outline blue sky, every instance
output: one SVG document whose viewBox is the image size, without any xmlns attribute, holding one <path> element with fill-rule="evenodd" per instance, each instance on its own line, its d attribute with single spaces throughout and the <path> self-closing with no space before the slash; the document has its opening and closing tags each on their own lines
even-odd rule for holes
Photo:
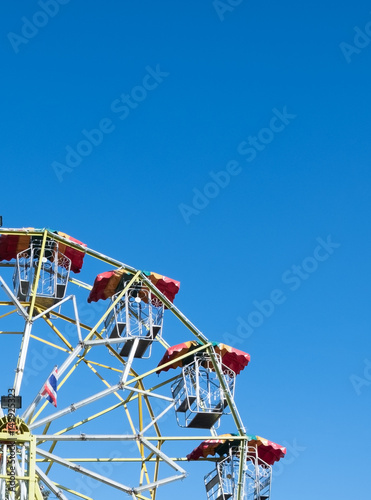
<svg viewBox="0 0 371 500">
<path fill-rule="evenodd" d="M 370 118 L 369 82 L 371 53 L 371 15 L 369 2 L 264 2 L 239 1 L 138 2 L 61 2 L 51 14 L 40 14 L 42 1 L 3 2 L 1 19 L 2 109 L 0 152 L 2 171 L 0 212 L 5 227 L 53 227 L 86 242 L 88 246 L 137 268 L 155 271 L 182 282 L 176 304 L 211 340 L 226 341 L 251 354 L 251 364 L 238 379 L 236 401 L 248 431 L 290 446 L 273 486 L 272 499 L 350 498 L 365 494 L 365 479 L 355 481 L 344 474 L 351 453 L 363 471 L 369 467 L 371 371 L 367 368 L 371 358 L 369 309 L 370 297 Z M 201 477 L 191 465 L 191 476 L 180 487 L 167 487 L 160 499 L 175 492 L 180 500 L 191 495 L 205 499 Z M 170 337 L 176 343 L 189 339 L 172 332 Z"/>
</svg>

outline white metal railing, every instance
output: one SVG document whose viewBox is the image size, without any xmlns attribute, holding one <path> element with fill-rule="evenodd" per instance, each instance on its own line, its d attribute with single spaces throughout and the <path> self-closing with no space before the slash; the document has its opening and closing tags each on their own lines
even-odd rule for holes
<svg viewBox="0 0 371 500">
<path fill-rule="evenodd" d="M 194 361 L 183 367 L 181 376 L 172 386 L 172 393 L 175 404 L 175 408 L 178 425 L 182 427 L 189 427 L 210 428 L 213 426 L 218 426 L 220 416 L 226 413 L 227 402 L 217 373 L 214 371 L 210 356 L 204 354 L 195 356 Z M 235 382 L 235 374 L 228 368 L 221 363 L 220 356 L 215 356 L 223 374 L 224 380 L 233 398 Z"/>
<path fill-rule="evenodd" d="M 143 357 L 146 350 L 146 357 L 150 357 L 150 346 L 156 337 L 161 338 L 161 332 L 163 323 L 164 305 L 152 293 L 148 288 L 142 286 L 141 282 L 134 284 L 115 306 L 105 320 L 105 326 L 107 338 L 122 338 L 122 344 L 117 344 L 118 353 L 126 353 L 129 350 L 124 348 L 126 342 L 132 342 L 135 338 L 139 338 L 142 343 L 139 347 L 139 351 L 144 354 L 138 356 Z M 112 301 L 116 300 L 117 294 L 112 297 Z"/>
<path fill-rule="evenodd" d="M 55 241 L 47 240 L 43 254 L 41 256 L 41 244 L 39 240 L 32 242 L 30 247 L 17 255 L 16 263 L 13 278 L 13 282 L 15 293 L 18 299 L 22 301 L 29 301 L 33 288 L 38 298 L 51 298 L 56 300 L 60 300 L 64 298 L 69 277 L 71 262 L 68 258 L 58 251 L 58 245 Z M 37 269 L 41 259 L 40 275 L 36 284 Z"/>
</svg>

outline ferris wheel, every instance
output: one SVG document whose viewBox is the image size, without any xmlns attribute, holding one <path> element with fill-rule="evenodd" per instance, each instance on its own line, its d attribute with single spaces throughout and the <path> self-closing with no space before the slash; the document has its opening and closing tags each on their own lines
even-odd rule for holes
<svg viewBox="0 0 371 500">
<path fill-rule="evenodd" d="M 0 228 L 0 352 L 2 371 L 0 381 L 1 400 L 0 419 L 0 500 L 86 499 L 91 500 L 126 498 L 152 500 L 165 498 L 167 485 L 185 480 L 181 488 L 187 489 L 187 465 L 192 460 L 208 461 L 213 470 L 204 476 L 204 497 L 210 500 L 266 500 L 270 498 L 272 465 L 285 455 L 285 448 L 258 436 L 247 435 L 234 398 L 237 377 L 251 359 L 248 354 L 221 343 L 211 341 L 173 304 L 179 289 L 179 282 L 153 272 L 140 271 L 90 248 L 83 243 L 59 231 L 32 228 L 12 229 Z M 218 433 L 222 421 L 228 421 L 229 433 Z"/>
</svg>

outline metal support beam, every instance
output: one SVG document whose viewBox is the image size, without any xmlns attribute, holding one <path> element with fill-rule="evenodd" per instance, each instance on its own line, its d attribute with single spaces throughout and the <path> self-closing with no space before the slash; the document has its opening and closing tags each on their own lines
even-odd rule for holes
<svg viewBox="0 0 371 500">
<path fill-rule="evenodd" d="M 28 349 L 30 337 L 32 326 L 32 322 L 28 321 L 25 323 L 25 327 L 21 344 L 19 355 L 14 382 L 15 395 L 19 395 L 22 381 L 24 372 L 25 365 Z"/>
<path fill-rule="evenodd" d="M 58 456 L 51 453 L 45 451 L 39 448 L 36 448 L 37 453 L 47 459 L 51 461 L 59 464 L 69 469 L 71 469 L 77 472 L 85 475 L 103 483 L 120 490 L 131 494 L 133 489 L 123 484 L 110 479 L 110 478 L 94 472 L 79 465 L 68 461 Z"/>
<path fill-rule="evenodd" d="M 140 437 L 140 441 L 151 451 L 158 456 L 171 467 L 182 474 L 184 478 L 186 474 L 186 472 L 183 468 L 178 465 L 173 461 L 164 453 L 157 448 L 151 443 L 146 439 L 144 437 Z"/>
<path fill-rule="evenodd" d="M 122 389 L 122 384 L 119 383 L 107 389 L 93 395 L 69 406 L 42 419 L 38 421 L 33 422 L 29 427 L 30 429 L 34 429 L 41 426 L 53 421 L 74 411 L 100 399 L 121 389 Z"/>
<path fill-rule="evenodd" d="M 137 494 L 141 492 L 150 490 L 177 480 L 181 480 L 185 478 L 186 474 L 180 474 L 182 475 L 171 476 L 167 478 L 150 483 L 150 484 L 134 488 L 134 492 Z"/>
<path fill-rule="evenodd" d="M 36 466 L 36 472 L 40 479 L 58 499 L 63 500 L 68 500 L 66 496 L 62 493 L 62 491 L 57 488 L 54 484 L 38 466 Z M 34 500 L 32 499 L 30 498 L 30 500 Z"/>
<path fill-rule="evenodd" d="M 4 281 L 0 275 L 0 285 L 13 303 L 17 308 L 21 314 L 24 318 L 26 321 L 28 318 L 28 314 L 26 310 L 21 304 L 20 302 Z"/>
</svg>

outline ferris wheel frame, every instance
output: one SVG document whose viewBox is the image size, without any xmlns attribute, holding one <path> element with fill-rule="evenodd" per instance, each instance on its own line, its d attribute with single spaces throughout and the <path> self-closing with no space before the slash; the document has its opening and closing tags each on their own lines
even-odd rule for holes
<svg viewBox="0 0 371 500">
<path fill-rule="evenodd" d="M 25 323 L 13 386 L 14 396 L 20 396 L 30 339 L 35 337 L 32 333 L 33 323 L 42 319 L 54 332 L 65 346 L 66 358 L 58 370 L 58 389 L 61 388 L 80 363 L 86 363 L 108 388 L 53 413 L 46 417 L 38 419 L 48 402 L 44 402 L 35 415 L 42 398 L 42 387 L 19 418 L 18 425 L 24 427 L 21 437 L 1 435 L 2 442 L 15 443 L 29 449 L 30 461 L 27 478 L 21 475 L 18 467 L 15 475 L 20 485 L 28 484 L 28 497 L 21 492 L 13 495 L 3 494 L 4 486 L 0 487 L 0 500 L 43 499 L 38 485 L 40 481 L 58 498 L 66 500 L 65 491 L 78 497 L 89 498 L 52 481 L 48 475 L 52 464 L 59 464 L 126 493 L 134 499 L 148 500 L 144 493 L 149 492 L 154 500 L 159 487 L 170 482 L 184 478 L 187 474 L 184 468 L 177 464 L 179 457 L 174 460 L 161 451 L 161 446 L 168 441 L 181 440 L 186 441 L 206 439 L 218 436 L 213 428 L 208 436 L 162 436 L 158 423 L 164 415 L 174 407 L 173 398 L 156 393 L 157 385 L 147 390 L 143 383 L 144 379 L 158 371 L 158 366 L 139 375 L 133 368 L 134 356 L 139 340 L 135 338 L 129 355 L 125 361 L 114 348 L 121 340 L 105 338 L 101 329 L 106 319 L 134 283 L 141 281 L 191 333 L 201 345 L 193 350 L 193 354 L 204 353 L 210 358 L 232 416 L 238 435 L 233 438 L 240 442 L 240 455 L 245 456 L 247 444 L 246 431 L 233 397 L 226 382 L 212 343 L 148 278 L 146 274 L 126 264 L 87 247 L 83 247 L 47 229 L 39 230 L 15 230 L 0 227 L 0 235 L 26 235 L 41 238 L 41 256 L 45 252 L 46 243 L 50 239 L 81 251 L 87 255 L 113 267 L 125 270 L 132 277 L 115 297 L 107 309 L 92 327 L 81 323 L 75 296 L 69 295 L 46 308 L 41 307 L 37 300 L 37 289 L 41 271 L 42 259 L 37 264 L 35 279 L 28 302 L 20 300 L 0 275 L 0 286 L 8 297 L 8 301 L 0 301 L 0 306 L 14 306 L 16 312 L 22 316 Z M 72 461 L 41 449 L 36 443 L 52 442 L 52 451 L 57 443 L 69 441 L 135 441 L 141 455 L 142 469 L 139 487 L 125 485 L 90 470 Z M 60 418 L 111 394 L 118 396 L 120 401 L 116 406 L 124 406 L 127 400 L 121 396 L 124 390 L 129 392 L 129 398 L 143 399 L 152 421 L 143 427 L 143 415 L 140 416 L 139 433 L 127 434 L 65 434 L 71 427 L 63 429 L 56 434 L 47 434 L 50 424 Z M 106 381 L 87 357 L 90 351 L 103 344 L 122 366 L 119 382 L 113 385 Z M 74 347 L 54 325 L 51 316 L 76 324 L 77 343 Z M 168 405 L 159 415 L 154 415 L 149 401 L 151 397 L 163 399 Z M 243 483 L 244 465 L 242 459 L 239 465 L 236 500 L 243 500 Z M 163 461 L 177 473 L 164 479 L 159 479 L 159 466 Z M 70 301 L 73 307 L 74 318 L 64 316 L 58 311 L 62 305 Z M 69 276 L 68 282 L 91 291 L 92 285 Z M 156 461 L 153 480 L 151 481 L 146 470 L 146 461 Z M 37 464 L 36 454 L 50 463 L 45 473 Z M 0 483 L 4 485 L 8 476 L 4 467 L 0 475 Z M 143 436 L 151 427 L 155 430 L 156 436 Z M 42 434 L 33 433 L 37 428 L 46 426 Z M 160 365 L 161 369 L 169 367 L 172 361 Z M 165 348 L 169 347 L 164 338 L 159 339 Z M 0 420 L 6 418 L 4 412 L 0 409 Z M 123 457 L 121 461 L 134 461 L 131 457 Z M 80 420 L 72 428 L 83 425 Z M 188 358 L 185 353 L 179 360 Z M 0 318 L 12 314 L 8 312 Z M 114 408 L 106 408 L 107 413 Z M 87 463 L 93 461 L 87 457 Z M 7 335 L 2 330 L 0 335 Z M 92 420 L 99 415 L 92 415 Z M 5 264 L 8 268 L 13 264 Z M 112 461 L 120 462 L 119 458 Z M 84 336 L 83 331 L 89 332 Z"/>
</svg>

